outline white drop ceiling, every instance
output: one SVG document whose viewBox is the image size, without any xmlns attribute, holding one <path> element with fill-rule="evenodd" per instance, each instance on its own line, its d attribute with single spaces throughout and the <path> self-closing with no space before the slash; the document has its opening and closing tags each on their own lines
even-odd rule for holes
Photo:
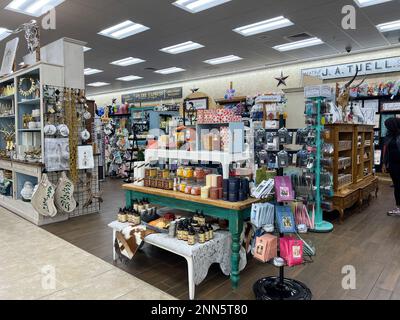
<svg viewBox="0 0 400 320">
<path fill-rule="evenodd" d="M 85 68 L 101 69 L 105 72 L 86 76 L 86 83 L 105 82 L 111 85 L 100 87 L 88 87 L 89 94 L 209 76 L 288 62 L 304 59 L 344 53 L 346 46 L 351 45 L 354 52 L 373 48 L 388 47 L 399 44 L 400 31 L 393 31 L 387 34 L 383 34 L 377 30 L 376 25 L 400 19 L 400 0 L 395 0 L 359 9 L 352 0 L 234 0 L 207 10 L 194 14 L 172 5 L 175 0 L 67 0 L 56 8 L 57 17 L 56 30 L 42 30 L 42 45 L 63 37 L 68 37 L 87 42 L 87 46 L 93 49 L 85 53 Z M 236 28 L 279 16 L 283 16 L 293 22 L 293 26 L 246 37 L 232 31 Z M 127 20 L 145 25 L 151 29 L 120 40 L 113 39 L 98 34 L 101 30 Z M 288 37 L 304 32 L 321 39 L 325 44 L 287 52 L 278 52 L 272 47 L 289 42 Z M 4 9 L 12 0 L 0 0 L 0 28 L 14 29 L 21 24 L 29 21 L 32 17 Z M 353 4 L 357 9 L 357 30 L 342 30 L 341 25 L 342 16 L 341 9 L 346 4 Z M 159 49 L 190 41 L 202 44 L 202 48 L 178 54 L 167 54 Z M 244 59 L 230 63 L 215 65 L 209 65 L 202 62 L 210 59 L 229 55 L 235 55 Z M 113 62 L 127 57 L 138 57 L 147 61 L 125 67 L 109 64 Z M 165 75 L 159 74 L 153 71 L 171 67 L 183 68 L 187 71 Z M 19 60 L 26 52 L 26 43 L 20 33 Z M 129 75 L 141 77 L 133 82 L 116 80 Z M 5 44 L 13 35 L 0 42 L 0 57 L 4 50 Z"/>
</svg>

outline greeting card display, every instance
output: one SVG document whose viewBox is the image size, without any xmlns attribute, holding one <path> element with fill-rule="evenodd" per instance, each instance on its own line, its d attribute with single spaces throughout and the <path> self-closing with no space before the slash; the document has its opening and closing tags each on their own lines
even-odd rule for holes
<svg viewBox="0 0 400 320">
<path fill-rule="evenodd" d="M 279 176 L 275 177 L 275 186 L 276 198 L 278 202 L 282 202 L 293 201 L 294 199 L 294 193 L 292 185 L 291 178 L 288 176 Z"/>
<path fill-rule="evenodd" d="M 294 216 L 292 211 L 290 207 L 288 206 L 276 206 L 276 218 L 277 224 L 281 233 L 294 233 L 296 232 L 296 228 Z"/>
<path fill-rule="evenodd" d="M 303 263 L 303 243 L 302 241 L 292 237 L 282 237 L 284 238 L 280 238 L 280 251 L 281 257 L 285 260 L 289 267 L 295 266 Z"/>
</svg>

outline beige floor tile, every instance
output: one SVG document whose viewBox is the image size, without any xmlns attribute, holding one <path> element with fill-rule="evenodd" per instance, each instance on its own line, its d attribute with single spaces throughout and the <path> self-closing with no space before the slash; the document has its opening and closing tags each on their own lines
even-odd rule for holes
<svg viewBox="0 0 400 320">
<path fill-rule="evenodd" d="M 71 288 L 81 282 L 93 277 L 97 276 L 114 268 L 112 265 L 101 260 L 91 258 L 80 258 L 79 256 L 75 256 L 73 260 L 63 262 L 52 265 L 56 268 L 57 280 L 67 288 Z"/>
<path fill-rule="evenodd" d="M 38 273 L 40 271 L 37 267 L 30 264 L 24 259 L 18 258 L 12 258 L 4 261 L 2 260 L 0 264 L 0 288 L 6 287 L 22 277 L 28 277 Z"/>
<path fill-rule="evenodd" d="M 132 276 L 120 270 L 114 269 L 111 270 L 86 280 L 71 288 L 57 292 L 42 299 L 59 300 L 111 300 L 116 299 L 132 291 L 145 291 L 149 292 L 151 290 L 156 291 L 156 289 L 138 279 L 132 278 Z"/>
<path fill-rule="evenodd" d="M 169 295 L 108 263 L 88 253 L 12 214 L 6 212 L 0 208 L 0 299 L 109 299 L 132 299 L 136 293 L 136 299 L 173 299 Z M 55 287 L 48 289 L 43 284 L 47 278 L 44 267 L 53 267 L 55 272 Z"/>
<path fill-rule="evenodd" d="M 53 293 L 64 288 L 60 283 L 55 283 L 55 288 L 49 288 L 43 287 L 42 280 L 43 282 L 43 274 L 37 273 L 34 275 L 29 277 L 23 278 L 13 281 L 13 283 L 3 288 L 0 288 L 0 300 L 34 300 Z"/>
<path fill-rule="evenodd" d="M 177 300 L 176 298 L 160 290 L 152 288 L 140 288 L 140 290 L 135 290 L 128 293 L 118 298 L 117 300 Z"/>
</svg>

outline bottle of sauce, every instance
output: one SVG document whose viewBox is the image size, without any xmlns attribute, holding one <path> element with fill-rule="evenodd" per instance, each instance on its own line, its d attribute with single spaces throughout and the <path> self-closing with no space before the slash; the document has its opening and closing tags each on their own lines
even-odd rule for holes
<svg viewBox="0 0 400 320">
<path fill-rule="evenodd" d="M 204 244 L 206 241 L 205 236 L 205 232 L 202 226 L 199 231 L 199 243 Z"/>
<path fill-rule="evenodd" d="M 198 225 L 199 215 L 197 209 L 196 212 L 193 217 L 194 225 Z"/>
<path fill-rule="evenodd" d="M 142 212 L 143 208 L 144 210 L 144 205 L 142 201 L 141 200 L 138 204 L 138 209 L 135 211 Z"/>
<path fill-rule="evenodd" d="M 179 240 L 182 240 L 182 223 L 180 222 L 179 221 L 176 232 L 177 236 L 178 241 Z"/>
<path fill-rule="evenodd" d="M 183 228 L 182 235 L 182 236 L 183 239 L 181 240 L 188 241 L 189 229 L 188 225 L 186 223 Z"/>
<path fill-rule="evenodd" d="M 203 228 L 203 229 L 205 233 L 205 240 L 207 243 L 210 239 L 209 229 L 208 228 L 206 224 Z"/>
<path fill-rule="evenodd" d="M 137 199 L 135 199 L 133 205 L 133 209 L 136 211 L 138 211 L 138 203 Z"/>
<path fill-rule="evenodd" d="M 214 239 L 214 232 L 213 228 L 211 224 L 208 224 L 209 234 L 209 236 L 210 240 Z"/>
<path fill-rule="evenodd" d="M 198 224 L 201 226 L 204 226 L 206 223 L 206 221 L 203 211 L 201 211 L 201 215 L 200 213 L 198 220 Z"/>
<path fill-rule="evenodd" d="M 144 199 L 144 206 L 146 210 L 148 210 L 150 205 L 150 203 L 148 199 L 146 199 L 148 198 Z"/>
<path fill-rule="evenodd" d="M 139 225 L 141 222 L 141 215 L 137 212 L 135 212 L 133 216 L 133 224 L 135 225 Z"/>
<path fill-rule="evenodd" d="M 191 227 L 189 230 L 188 237 L 188 244 L 191 245 L 195 245 L 196 241 L 196 234 L 195 230 Z"/>
</svg>

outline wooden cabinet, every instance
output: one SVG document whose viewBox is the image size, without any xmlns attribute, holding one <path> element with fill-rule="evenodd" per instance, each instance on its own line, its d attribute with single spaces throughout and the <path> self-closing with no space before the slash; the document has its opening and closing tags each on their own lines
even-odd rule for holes
<svg viewBox="0 0 400 320">
<path fill-rule="evenodd" d="M 373 126 L 348 124 L 335 124 L 331 125 L 326 125 L 325 141 L 333 145 L 333 153 L 330 155 L 324 154 L 325 158 L 332 157 L 332 165 L 328 168 L 332 173 L 334 190 L 334 194 L 332 198 L 333 205 L 333 209 L 339 211 L 340 215 L 340 221 L 342 222 L 344 218 L 344 210 L 351 207 L 356 204 L 361 205 L 363 201 L 370 201 L 373 192 L 376 198 L 378 187 L 378 180 L 374 175 L 373 169 L 374 163 L 374 145 L 373 147 L 374 131 Z"/>
</svg>

